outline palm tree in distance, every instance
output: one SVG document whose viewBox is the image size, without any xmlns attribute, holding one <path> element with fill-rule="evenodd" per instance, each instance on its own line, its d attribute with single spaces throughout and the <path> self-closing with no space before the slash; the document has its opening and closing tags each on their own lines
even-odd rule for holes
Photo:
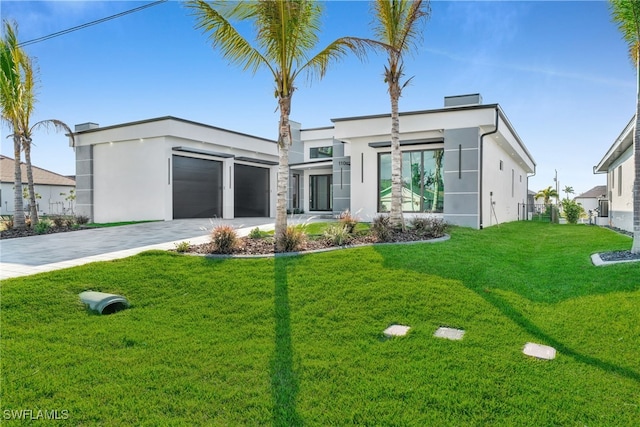
<svg viewBox="0 0 640 427">
<path fill-rule="evenodd" d="M 549 205 L 550 203 L 551 198 L 556 198 L 559 196 L 555 189 L 552 188 L 552 186 L 550 186 L 546 188 L 542 190 L 541 190 L 534 195 L 535 199 L 542 198 L 543 198 L 544 202 L 545 205 Z"/>
<path fill-rule="evenodd" d="M 11 128 L 14 145 L 14 208 L 13 223 L 15 229 L 24 229 L 26 225 L 23 201 L 21 159 L 22 138 L 21 131 L 21 116 L 25 108 L 24 104 L 29 103 L 29 89 L 25 83 L 25 75 L 31 73 L 31 61 L 19 46 L 15 29 L 16 25 L 4 20 L 4 34 L 0 41 L 0 102 L 2 122 L 7 124 Z"/>
<path fill-rule="evenodd" d="M 636 69 L 636 102 L 635 129 L 633 138 L 634 154 L 634 167 L 635 177 L 633 187 L 633 240 L 631 253 L 640 254 L 640 1 L 636 0 L 610 0 L 610 8 L 613 20 L 617 25 L 629 47 L 629 55 Z"/>
<path fill-rule="evenodd" d="M 286 211 L 289 174 L 289 149 L 292 143 L 289 119 L 296 79 L 303 71 L 311 78 L 324 76 L 330 64 L 352 52 L 361 57 L 365 54 L 364 45 L 356 39 L 339 38 L 313 55 L 317 43 L 323 3 L 310 0 L 284 1 L 280 0 L 244 1 L 237 2 L 192 0 L 187 2 L 187 6 L 192 10 L 197 22 L 196 27 L 208 33 L 214 49 L 219 48 L 223 57 L 244 70 L 249 70 L 255 74 L 260 68 L 266 68 L 271 73 L 275 83 L 275 90 L 280 116 L 278 131 L 279 164 L 277 176 L 277 192 L 275 229 L 277 250 L 282 252 L 287 225 Z M 247 21 L 252 24 L 256 32 L 254 45 L 244 38 L 232 24 Z"/>
<path fill-rule="evenodd" d="M 59 132 L 64 132 L 69 135 L 72 141 L 74 140 L 73 133 L 69 126 L 60 120 L 54 119 L 49 119 L 36 122 L 33 126 L 29 126 L 31 111 L 25 112 L 22 118 L 23 122 L 21 142 L 23 150 L 25 154 L 25 161 L 27 176 L 31 223 L 32 227 L 39 222 L 34 182 L 33 177 L 31 158 L 32 136 L 35 130 L 42 129 L 48 130 L 52 127 Z"/>
<path fill-rule="evenodd" d="M 387 84 L 391 107 L 391 178 L 392 184 L 390 214 L 391 223 L 395 226 L 404 228 L 402 196 L 402 154 L 400 147 L 399 101 L 402 91 L 408 84 L 412 78 L 402 82 L 404 74 L 404 55 L 412 50 L 421 38 L 422 25 L 429 16 L 430 12 L 428 1 L 418 0 L 376 0 L 372 5 L 375 17 L 374 32 L 377 40 L 368 42 L 372 47 L 385 50 L 387 54 L 387 62 L 384 73 L 384 80 Z"/>
<path fill-rule="evenodd" d="M 561 191 L 565 192 L 566 196 L 566 199 L 569 199 L 569 195 L 572 194 L 574 194 L 574 190 L 572 186 L 565 186 L 563 190 Z"/>
</svg>

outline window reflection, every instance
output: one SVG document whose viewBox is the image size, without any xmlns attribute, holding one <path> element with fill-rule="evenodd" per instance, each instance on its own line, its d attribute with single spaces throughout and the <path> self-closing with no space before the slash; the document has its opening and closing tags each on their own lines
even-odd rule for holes
<svg viewBox="0 0 640 427">
<path fill-rule="evenodd" d="M 443 175 L 443 148 L 434 150 L 409 151 L 402 153 L 402 204 L 404 212 L 425 213 L 443 213 L 444 190 Z M 379 197 L 379 212 L 389 212 L 391 203 L 391 153 L 380 153 L 378 162 L 379 174 L 379 183 L 378 187 Z"/>
</svg>

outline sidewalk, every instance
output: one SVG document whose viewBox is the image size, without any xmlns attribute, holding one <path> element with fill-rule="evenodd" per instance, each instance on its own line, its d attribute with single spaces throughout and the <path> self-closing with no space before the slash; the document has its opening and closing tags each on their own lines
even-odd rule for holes
<svg viewBox="0 0 640 427">
<path fill-rule="evenodd" d="M 208 232 L 215 226 L 222 224 L 233 225 L 241 236 L 248 234 L 251 229 L 258 227 L 262 230 L 274 229 L 273 218 L 240 218 L 230 220 L 190 219 L 144 223 L 113 227 L 91 229 L 69 232 L 0 240 L 0 280 L 62 269 L 97 261 L 104 261 L 128 257 L 147 250 L 157 249 L 162 250 L 174 249 L 177 242 L 188 241 L 193 245 L 208 242 Z"/>
</svg>

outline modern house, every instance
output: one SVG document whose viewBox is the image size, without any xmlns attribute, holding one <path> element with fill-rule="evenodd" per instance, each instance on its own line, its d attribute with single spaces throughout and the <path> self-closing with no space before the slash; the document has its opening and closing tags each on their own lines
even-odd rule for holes
<svg viewBox="0 0 640 427">
<path fill-rule="evenodd" d="M 597 174 L 607 174 L 606 194 L 608 199 L 608 225 L 631 232 L 633 232 L 633 195 L 634 173 L 635 169 L 633 135 L 635 128 L 635 115 L 616 139 L 600 161 L 592 170 Z"/>
<path fill-rule="evenodd" d="M 33 177 L 38 209 L 38 214 L 72 214 L 74 205 L 73 194 L 75 187 L 74 179 L 38 167 L 32 166 Z M 0 215 L 14 215 L 14 159 L 0 154 Z M 27 173 L 25 164 L 21 162 L 21 170 L 23 185 L 23 189 L 27 189 Z M 24 197 L 23 204 L 25 212 L 29 212 L 28 197 Z"/>
<path fill-rule="evenodd" d="M 277 143 L 273 141 L 173 117 L 162 117 L 154 119 L 101 128 L 91 123 L 77 126 L 74 134 L 77 165 L 77 209 L 97 222 L 151 219 L 167 220 L 196 217 L 275 217 Z M 451 224 L 480 228 L 518 219 L 518 203 L 526 203 L 529 175 L 535 173 L 535 162 L 498 104 L 482 105 L 480 94 L 446 97 L 444 108 L 400 113 L 401 148 L 403 152 L 403 205 L 405 217 L 431 215 L 441 216 Z M 336 214 L 348 208 L 365 220 L 388 211 L 391 176 L 390 142 L 391 114 L 332 119 L 333 126 L 303 130 L 298 123 L 291 123 L 293 142 L 290 151 L 289 210 L 315 214 Z"/>
</svg>

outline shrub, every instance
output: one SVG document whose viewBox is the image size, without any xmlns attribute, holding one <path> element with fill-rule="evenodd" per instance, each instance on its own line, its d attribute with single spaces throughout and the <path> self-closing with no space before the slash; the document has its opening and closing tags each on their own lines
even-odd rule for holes
<svg viewBox="0 0 640 427">
<path fill-rule="evenodd" d="M 428 233 L 431 227 L 431 217 L 415 217 L 410 220 L 410 224 L 414 230 L 421 234 L 425 234 Z"/>
<path fill-rule="evenodd" d="M 346 226 L 347 233 L 353 233 L 355 228 L 359 221 L 358 218 L 350 213 L 349 209 L 348 209 L 340 213 L 339 217 L 339 221 L 345 228 Z"/>
<path fill-rule="evenodd" d="M 77 226 L 76 222 L 76 218 L 72 216 L 68 216 L 65 218 L 66 226 L 68 227 L 72 227 Z"/>
<path fill-rule="evenodd" d="M 278 238 L 279 242 L 278 240 L 276 247 L 279 252 L 294 252 L 303 249 L 303 246 L 306 241 L 306 236 L 305 227 L 301 225 L 289 225 L 282 236 Z"/>
<path fill-rule="evenodd" d="M 433 217 L 435 218 L 431 218 L 430 225 L 430 229 L 429 233 L 432 238 L 438 238 L 444 236 L 448 228 L 448 224 L 441 218 L 437 218 Z"/>
<path fill-rule="evenodd" d="M 563 213 L 567 220 L 571 224 L 576 224 L 580 216 L 584 214 L 584 210 L 582 206 L 578 203 L 572 200 L 564 199 L 562 202 L 563 209 Z"/>
<path fill-rule="evenodd" d="M 448 227 L 447 223 L 441 218 L 435 217 L 416 217 L 411 220 L 411 225 L 417 233 L 427 236 L 435 238 L 442 237 L 445 233 Z"/>
<path fill-rule="evenodd" d="M 183 242 L 176 243 L 174 244 L 177 252 L 182 253 L 184 253 L 188 251 L 190 246 L 190 242 L 186 241 L 181 241 Z"/>
<path fill-rule="evenodd" d="M 75 223 L 79 225 L 84 225 L 88 223 L 89 222 L 89 218 L 87 216 L 81 215 L 77 215 L 75 218 Z"/>
<path fill-rule="evenodd" d="M 346 224 L 331 224 L 324 230 L 324 236 L 327 241 L 334 245 L 338 246 L 342 246 L 348 243 L 351 237 L 350 236 L 351 232 Z"/>
<path fill-rule="evenodd" d="M 5 217 L 2 217 L 3 230 L 12 230 L 14 227 L 13 217 L 9 216 Z"/>
<path fill-rule="evenodd" d="M 52 216 L 51 219 L 54 225 L 59 228 L 64 227 L 67 223 L 66 219 L 62 216 Z"/>
<path fill-rule="evenodd" d="M 236 231 L 233 227 L 226 225 L 219 225 L 214 228 L 211 233 L 211 241 L 213 244 L 215 253 L 228 254 L 232 253 L 238 242 L 238 239 Z"/>
<path fill-rule="evenodd" d="M 380 215 L 375 217 L 372 223 L 371 228 L 373 233 L 379 241 L 383 242 L 387 242 L 391 240 L 393 233 L 393 228 L 391 224 L 390 217 L 387 215 Z"/>
<path fill-rule="evenodd" d="M 248 235 L 249 238 L 252 239 L 258 239 L 263 237 L 263 232 L 258 228 L 260 227 L 255 227 L 257 228 L 252 229 Z"/>
<path fill-rule="evenodd" d="M 34 231 L 38 234 L 44 234 L 48 232 L 51 228 L 52 227 L 52 223 L 50 220 L 46 219 L 41 219 L 35 226 Z"/>
</svg>

